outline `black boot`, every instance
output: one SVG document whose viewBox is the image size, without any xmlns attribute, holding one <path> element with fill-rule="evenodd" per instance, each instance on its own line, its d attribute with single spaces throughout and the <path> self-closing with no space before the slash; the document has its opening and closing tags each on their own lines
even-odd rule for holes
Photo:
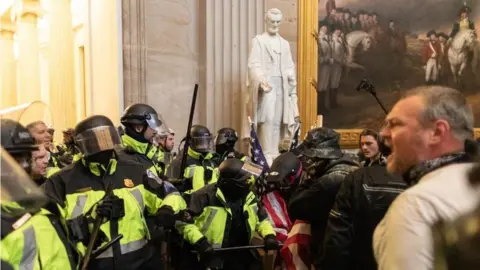
<svg viewBox="0 0 480 270">
<path fill-rule="evenodd" d="M 326 91 L 320 91 L 322 92 L 317 92 L 317 115 L 326 115 L 328 111 L 325 105 L 326 93 Z"/>
</svg>

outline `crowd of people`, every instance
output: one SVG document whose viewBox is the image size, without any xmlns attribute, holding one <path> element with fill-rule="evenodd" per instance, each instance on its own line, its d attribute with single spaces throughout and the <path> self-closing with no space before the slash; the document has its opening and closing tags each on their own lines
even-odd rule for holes
<svg viewBox="0 0 480 270">
<path fill-rule="evenodd" d="M 258 249 L 277 250 L 285 243 L 275 264 L 278 269 L 299 269 L 311 265 L 317 269 L 430 269 L 441 266 L 445 269 L 459 269 L 458 265 L 478 266 L 476 254 L 464 248 L 478 245 L 479 226 L 466 228 L 461 225 L 478 219 L 475 210 L 480 200 L 478 185 L 478 145 L 473 140 L 473 116 L 464 96 L 456 90 L 438 86 L 411 89 L 391 110 L 381 131 L 366 129 L 359 135 L 359 155 L 350 154 L 340 148 L 338 132 L 326 127 L 312 128 L 300 144 L 283 151 L 272 163 L 268 171 L 252 156 L 244 155 L 234 149 L 239 136 L 233 128 L 221 128 L 214 137 L 207 127 L 195 124 L 184 141 L 186 148 L 179 147 L 179 155 L 173 155 L 174 135 L 154 108 L 146 104 L 134 104 L 128 107 L 120 120 L 122 127 L 115 127 L 109 118 L 99 115 L 88 117 L 77 124 L 75 128 L 64 130 L 64 143 L 53 147 L 52 134 L 45 123 L 39 120 L 24 126 L 9 116 L 14 109 L 2 111 L 1 127 L 2 161 L 2 220 L 1 261 L 2 269 L 161 269 L 168 267 L 175 269 L 262 269 L 261 256 L 267 256 Z M 280 238 L 262 197 L 270 192 L 278 192 L 287 206 L 291 226 L 287 239 Z M 449 235 L 453 230 L 459 234 L 453 240 Z M 264 183 L 266 190 L 259 192 L 259 183 Z M 281 209 L 273 207 L 278 214 Z"/>
</svg>

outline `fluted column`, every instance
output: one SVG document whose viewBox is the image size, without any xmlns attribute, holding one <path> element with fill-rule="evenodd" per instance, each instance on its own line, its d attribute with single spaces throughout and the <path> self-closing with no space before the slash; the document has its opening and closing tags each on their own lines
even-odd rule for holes
<svg viewBox="0 0 480 270">
<path fill-rule="evenodd" d="M 214 132 L 223 127 L 234 127 L 240 135 L 242 123 L 242 111 L 245 100 L 244 94 L 246 86 L 247 62 L 249 51 L 249 43 L 256 35 L 264 31 L 265 0 L 202 0 L 200 4 L 200 14 L 199 18 L 200 32 L 200 64 L 199 73 L 202 93 L 198 107 L 203 108 L 201 115 L 201 122 L 205 124 Z"/>
<path fill-rule="evenodd" d="M 316 105 L 317 97 L 316 91 L 318 50 L 317 46 L 317 42 L 313 34 L 317 31 L 318 7 L 318 1 L 298 1 L 298 57 L 297 55 L 298 63 L 298 82 L 297 87 L 300 118 L 303 124 L 305 132 L 316 122 Z"/>
<path fill-rule="evenodd" d="M 39 0 L 22 0 L 20 6 L 15 12 L 18 24 L 17 36 L 19 44 L 19 71 L 18 78 L 19 88 L 17 103 L 23 103 L 41 99 L 40 76 L 39 43 L 37 23 L 38 18 L 43 15 Z"/>
<path fill-rule="evenodd" d="M 124 102 L 125 106 L 135 103 L 142 103 L 147 102 L 146 81 L 146 61 L 145 18 L 145 0 L 122 0 L 123 51 L 124 79 Z"/>
<path fill-rule="evenodd" d="M 72 24 L 72 17 L 70 5 L 70 0 L 55 0 L 50 2 L 46 8 L 49 15 L 49 41 L 48 46 L 49 86 L 50 90 L 49 97 L 49 101 L 52 112 L 54 116 L 54 121 L 56 128 L 62 128 L 73 127 L 76 122 L 75 84 L 74 79 L 73 31 Z"/>
<path fill-rule="evenodd" d="M 10 11 L 7 11 L 0 19 L 0 87 L 1 99 L 0 108 L 4 108 L 13 106 L 17 104 L 16 63 L 14 53 L 14 35 L 16 28 L 10 17 Z"/>
</svg>

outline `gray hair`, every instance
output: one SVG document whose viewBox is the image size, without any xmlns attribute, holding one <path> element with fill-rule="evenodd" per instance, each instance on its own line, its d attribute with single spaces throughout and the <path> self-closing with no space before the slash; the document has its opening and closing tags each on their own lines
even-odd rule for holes
<svg viewBox="0 0 480 270">
<path fill-rule="evenodd" d="M 265 13 L 265 20 L 266 22 L 269 18 L 269 14 L 276 15 L 282 15 L 283 18 L 282 12 L 279 9 L 275 8 L 273 8 L 269 10 Z"/>
<path fill-rule="evenodd" d="M 418 96 L 422 98 L 425 105 L 422 117 L 421 122 L 425 124 L 430 123 L 436 120 L 444 120 L 448 122 L 451 128 L 451 130 L 456 139 L 463 141 L 467 139 L 473 139 L 474 133 L 474 117 L 470 106 L 467 102 L 466 97 L 458 91 L 452 88 L 440 86 L 424 87 L 415 88 L 408 91 L 407 92 L 404 98 L 414 96 Z"/>
</svg>

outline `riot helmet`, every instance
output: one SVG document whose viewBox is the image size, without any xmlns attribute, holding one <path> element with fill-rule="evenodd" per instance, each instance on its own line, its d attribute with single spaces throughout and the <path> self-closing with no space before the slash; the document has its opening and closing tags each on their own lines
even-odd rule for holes
<svg viewBox="0 0 480 270">
<path fill-rule="evenodd" d="M 249 183 L 249 179 L 252 175 L 256 177 L 260 176 L 264 168 L 248 160 L 244 161 L 235 158 L 231 158 L 224 161 L 220 164 L 218 168 L 219 172 L 219 179 L 217 185 L 226 197 L 233 200 L 238 199 L 248 194 L 250 185 Z"/>
<path fill-rule="evenodd" d="M 218 129 L 217 135 L 215 138 L 215 151 L 219 154 L 223 156 L 226 153 L 234 151 L 234 149 L 235 145 L 238 140 L 238 135 L 236 131 L 232 128 L 223 128 L 219 130 Z"/>
<path fill-rule="evenodd" d="M 165 122 L 162 116 L 157 113 L 155 109 L 148 105 L 139 103 L 138 104 L 134 104 L 126 108 L 122 117 L 121 118 L 121 122 L 126 128 L 126 134 L 140 141 L 144 142 L 148 142 L 152 138 L 144 138 L 144 134 L 149 126 L 154 132 L 153 136 L 158 135 L 166 137 L 169 133 Z M 144 127 L 141 131 L 137 131 L 135 128 L 136 125 Z"/>
<path fill-rule="evenodd" d="M 212 136 L 209 130 L 209 129 L 204 126 L 198 125 L 194 125 L 190 130 L 190 147 L 195 151 L 201 153 L 207 153 L 211 151 L 212 149 Z"/>
<path fill-rule="evenodd" d="M 301 176 L 302 170 L 302 164 L 300 160 L 294 153 L 290 152 L 286 152 L 277 157 L 273 162 L 271 167 L 266 178 L 266 181 L 270 188 L 285 190 L 290 188 L 292 184 L 296 184 Z"/>
<path fill-rule="evenodd" d="M 47 198 L 32 180 L 28 176 L 2 146 L 0 155 L 1 163 L 1 169 L 0 173 L 1 177 L 1 187 L 0 185 L 1 192 L 0 201 L 2 210 L 1 212 L 2 216 L 19 217 L 29 213 L 35 213 L 47 202 Z"/>
<path fill-rule="evenodd" d="M 121 141 L 116 128 L 108 117 L 101 115 L 96 115 L 87 118 L 77 124 L 75 131 L 75 135 L 74 139 L 84 157 L 88 157 L 105 151 L 109 151 L 113 150 L 121 145 Z"/>
</svg>

